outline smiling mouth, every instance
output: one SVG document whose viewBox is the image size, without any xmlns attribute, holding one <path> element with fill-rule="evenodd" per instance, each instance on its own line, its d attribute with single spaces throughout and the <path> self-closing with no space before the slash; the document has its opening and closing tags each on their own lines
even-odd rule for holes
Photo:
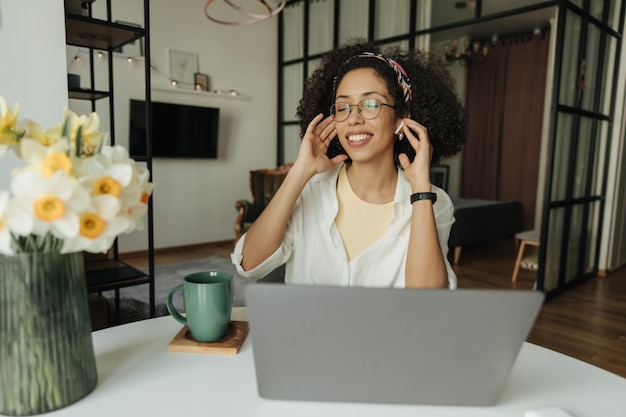
<svg viewBox="0 0 626 417">
<path fill-rule="evenodd" d="M 371 137 L 371 135 L 367 134 L 358 134 L 356 135 L 352 135 L 347 137 L 348 141 L 353 142 L 361 142 Z"/>
</svg>

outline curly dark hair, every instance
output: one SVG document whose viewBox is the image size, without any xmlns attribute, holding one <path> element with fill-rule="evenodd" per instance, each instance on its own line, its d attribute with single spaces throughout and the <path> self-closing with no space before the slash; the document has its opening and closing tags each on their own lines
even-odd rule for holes
<svg viewBox="0 0 626 417">
<path fill-rule="evenodd" d="M 438 163 L 441 159 L 453 156 L 460 151 L 465 139 L 466 112 L 455 90 L 455 82 L 442 61 L 433 54 L 422 50 L 402 51 L 397 47 L 390 47 L 383 50 L 378 46 L 362 39 L 355 39 L 344 46 L 330 52 L 323 56 L 320 67 L 306 80 L 303 95 L 297 111 L 302 138 L 310 121 L 318 114 L 329 115 L 331 106 L 334 102 L 334 87 L 338 85 L 346 73 L 356 68 L 372 68 L 384 79 L 390 93 L 394 99 L 396 117 L 402 117 L 409 111 L 411 119 L 417 121 L 426 127 L 433 147 L 432 164 Z M 393 69 L 381 60 L 369 58 L 352 58 L 364 52 L 379 53 L 398 62 L 407 73 L 412 87 L 412 97 L 409 110 Z M 412 162 L 415 152 L 407 140 L 395 142 L 394 155 L 398 165 L 398 154 L 405 153 Z M 330 145 L 328 151 L 329 157 L 347 153 L 335 136 Z"/>
</svg>

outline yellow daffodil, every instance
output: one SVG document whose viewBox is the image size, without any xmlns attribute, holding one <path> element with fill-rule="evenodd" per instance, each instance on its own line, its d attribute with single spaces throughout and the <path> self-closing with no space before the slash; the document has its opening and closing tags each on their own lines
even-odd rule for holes
<svg viewBox="0 0 626 417">
<path fill-rule="evenodd" d="M 85 212 L 80 217 L 80 222 L 79 235 L 84 237 L 88 239 L 93 239 L 97 238 L 101 236 L 106 227 L 107 222 L 103 219 L 96 213 L 90 212 Z"/>
<path fill-rule="evenodd" d="M 18 120 L 19 106 L 16 102 L 14 111 L 8 106 L 4 98 L 0 96 L 0 146 L 3 146 L 4 151 L 0 150 L 2 153 L 6 152 L 6 147 L 15 144 L 22 133 L 16 130 Z"/>
<path fill-rule="evenodd" d="M 44 146 L 39 142 L 30 138 L 24 138 L 20 143 L 20 155 L 30 166 L 35 167 L 43 174 L 47 177 L 52 176 L 58 170 L 63 171 L 70 176 L 73 164 L 68 155 L 68 151 L 69 143 L 65 140 L 54 143 L 48 146 Z"/>
<path fill-rule="evenodd" d="M 26 121 L 26 129 L 24 137 L 29 138 L 35 141 L 44 146 L 50 146 L 58 142 L 61 138 L 60 131 L 57 129 L 51 128 L 44 130 L 38 123 L 28 120 L 30 121 Z"/>
<path fill-rule="evenodd" d="M 93 155 L 100 149 L 104 134 L 98 130 L 100 122 L 97 113 L 93 112 L 87 117 L 83 115 L 78 116 L 73 112 L 69 110 L 65 110 L 65 120 L 68 120 L 70 131 L 70 139 L 76 148 L 77 154 L 80 155 Z"/>
<path fill-rule="evenodd" d="M 100 178 L 96 181 L 92 191 L 94 195 L 110 195 L 116 197 L 120 197 L 122 190 L 122 185 L 115 179 L 109 176 L 105 176 Z"/>
</svg>

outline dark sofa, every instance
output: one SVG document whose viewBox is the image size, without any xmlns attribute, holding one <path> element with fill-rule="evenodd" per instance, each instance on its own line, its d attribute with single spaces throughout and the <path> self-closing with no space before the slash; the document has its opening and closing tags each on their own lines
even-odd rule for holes
<svg viewBox="0 0 626 417">
<path fill-rule="evenodd" d="M 496 238 L 511 236 L 523 230 L 523 210 L 522 203 L 518 201 L 496 201 L 477 199 L 452 198 L 455 209 L 454 215 L 456 220 L 452 227 L 449 239 L 449 258 L 454 264 L 458 263 L 462 247 L 470 244 L 481 243 Z"/>
</svg>

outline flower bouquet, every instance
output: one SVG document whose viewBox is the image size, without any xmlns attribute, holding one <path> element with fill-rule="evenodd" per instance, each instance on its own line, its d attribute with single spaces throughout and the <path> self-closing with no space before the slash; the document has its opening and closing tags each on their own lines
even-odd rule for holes
<svg viewBox="0 0 626 417">
<path fill-rule="evenodd" d="M 0 415 L 28 415 L 44 413 L 72 404 L 90 393 L 97 385 L 97 373 L 92 341 L 82 252 L 107 252 L 119 234 L 143 228 L 142 220 L 153 186 L 147 169 L 138 169 L 124 147 L 107 145 L 107 136 L 99 131 L 99 120 L 96 112 L 87 117 L 66 110 L 61 123 L 45 130 L 36 122 L 18 120 L 19 105 L 9 108 L 4 98 L 0 97 L 0 159 L 11 149 L 25 163 L 11 171 L 10 190 L 0 190 L 0 370 Z"/>
<path fill-rule="evenodd" d="M 11 147 L 26 165 L 13 171 L 11 185 L 13 196 L 6 190 L 0 190 L 0 253 L 7 254 L 57 251 L 64 253 L 83 251 L 95 253 L 108 251 L 116 237 L 120 234 L 143 228 L 142 218 L 147 209 L 147 202 L 153 188 L 147 169 L 138 169 L 125 148 L 119 145 L 111 146 L 106 144 L 107 135 L 99 131 L 99 119 L 96 113 L 86 116 L 79 116 L 66 109 L 62 123 L 45 130 L 34 121 L 17 121 L 19 106 L 15 104 L 15 110 L 11 110 L 4 99 L 0 96 L 0 159 Z"/>
</svg>

